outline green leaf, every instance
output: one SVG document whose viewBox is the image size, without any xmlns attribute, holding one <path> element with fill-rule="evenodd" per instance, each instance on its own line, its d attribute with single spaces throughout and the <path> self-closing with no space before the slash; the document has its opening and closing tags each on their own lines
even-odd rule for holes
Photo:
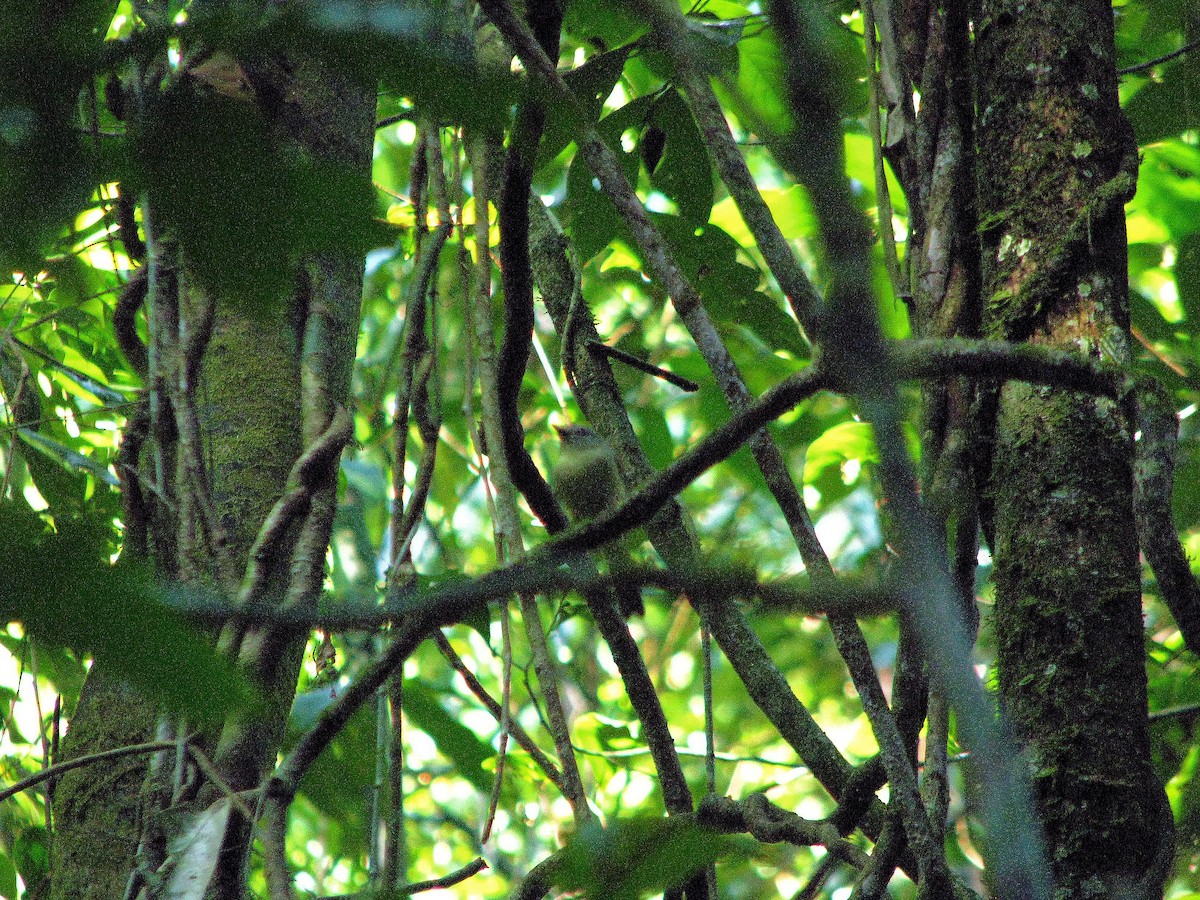
<svg viewBox="0 0 1200 900">
<path fill-rule="evenodd" d="M 7 854 L 0 852 L 0 896 L 7 898 L 17 898 L 17 873 L 13 862 Z"/>
<path fill-rule="evenodd" d="M 568 33 L 603 49 L 608 49 L 627 44 L 649 29 L 649 25 L 642 16 L 636 15 L 637 5 L 621 3 L 613 3 L 608 0 L 572 0 L 566 7 L 563 27 Z"/>
<path fill-rule="evenodd" d="M 801 185 L 796 185 L 783 188 L 761 188 L 760 192 L 783 236 L 788 239 L 807 238 L 817 234 L 817 224 L 807 192 Z M 753 237 L 743 221 L 732 196 L 715 203 L 710 220 L 730 234 L 740 245 L 749 246 L 753 244 Z"/>
<path fill-rule="evenodd" d="M 747 123 L 767 134 L 788 134 L 794 129 L 794 123 L 784 91 L 783 64 L 783 53 L 772 30 L 764 29 L 754 36 L 741 41 L 738 46 L 739 57 L 736 81 L 731 89 L 723 88 L 719 80 L 715 87 L 722 100 L 747 111 Z"/>
<path fill-rule="evenodd" d="M 68 471 L 86 471 L 102 481 L 114 487 L 118 484 L 118 480 L 106 466 L 66 445 L 29 428 L 19 428 L 18 433 L 25 442 L 55 461 Z"/>
<path fill-rule="evenodd" d="M 1151 228 L 1142 227 L 1143 234 L 1134 233 L 1134 238 L 1142 240 L 1180 240 L 1186 236 L 1200 230 L 1200 151 L 1174 140 L 1145 149 L 1139 172 L 1137 193 L 1127 207 L 1132 221 L 1144 220 L 1154 226 L 1166 229 L 1166 236 L 1155 234 Z"/>
<path fill-rule="evenodd" d="M 623 219 L 603 191 L 585 160 L 577 152 L 568 169 L 566 203 L 569 214 L 569 227 L 574 247 L 581 262 L 586 262 L 618 238 L 627 239 L 628 232 Z M 638 141 L 654 100 L 648 96 L 635 99 L 602 119 L 598 126 L 600 136 L 616 154 L 623 172 L 632 185 L 636 185 L 640 160 L 635 147 L 627 152 L 622 143 L 622 136 L 628 135 Z"/>
<path fill-rule="evenodd" d="M 693 58 L 708 75 L 722 77 L 736 73 L 739 65 L 738 45 L 743 39 L 745 31 L 745 17 L 750 12 L 744 7 L 733 4 L 722 4 L 732 9 L 725 11 L 733 14 L 738 18 L 718 15 L 715 5 L 711 5 L 701 12 L 689 15 L 685 18 L 688 40 L 688 48 Z"/>
<path fill-rule="evenodd" d="M 45 828 L 40 826 L 21 828 L 17 833 L 12 845 L 12 860 L 26 885 L 39 885 L 49 872 L 48 836 Z"/>
<path fill-rule="evenodd" d="M 871 426 L 865 422 L 849 421 L 833 426 L 810 444 L 805 460 L 804 483 L 814 483 L 827 468 L 840 465 L 852 459 L 865 463 L 878 463 L 879 457 Z"/>
<path fill-rule="evenodd" d="M 405 679 L 403 687 L 403 708 L 406 715 L 435 742 L 440 752 L 455 764 L 457 772 L 484 795 L 491 790 L 492 776 L 483 769 L 483 764 L 496 755 L 491 745 L 477 738 L 475 733 L 452 716 L 441 704 L 437 694 L 417 679 Z"/>
<path fill-rule="evenodd" d="M 698 228 L 707 222 L 713 205 L 713 178 L 710 161 L 705 145 L 687 104 L 676 90 L 667 90 L 654 102 L 648 121 L 649 126 L 660 130 L 666 137 L 661 161 L 650 172 L 651 184 L 676 203 L 681 216 Z"/>
<path fill-rule="evenodd" d="M 345 841 L 359 847 L 367 838 L 367 824 L 361 814 L 363 797 L 370 792 L 374 779 L 374 756 L 376 748 L 376 721 L 374 704 L 368 703 L 358 709 L 307 771 L 299 787 L 302 795 L 333 823 L 341 823 L 340 832 Z M 294 702 L 282 751 L 288 752 L 303 733 L 315 724 L 322 711 L 336 699 L 337 691 L 345 689 L 325 686 L 299 693 Z"/>
<path fill-rule="evenodd" d="M 553 883 L 559 890 L 579 892 L 586 898 L 609 898 L 613 900 L 634 900 L 678 886 L 692 874 L 709 865 L 734 846 L 733 842 L 718 834 L 692 823 L 673 818 L 633 818 L 613 820 L 603 827 L 594 818 L 584 824 L 563 849 L 561 866 L 554 872 Z"/>
<path fill-rule="evenodd" d="M 1174 64 L 1164 65 L 1158 78 L 1137 92 L 1123 108 L 1134 128 L 1139 146 L 1178 136 L 1200 124 L 1200 114 L 1194 101 L 1200 94 L 1200 68 L 1187 55 Z"/>
<path fill-rule="evenodd" d="M 603 110 L 604 104 L 621 76 L 626 61 L 632 48 L 625 46 L 612 51 L 591 56 L 585 63 L 564 76 L 564 80 L 580 100 L 586 112 L 586 122 L 590 124 L 597 122 Z M 573 138 L 573 130 L 579 123 L 575 117 L 567 111 L 564 104 L 550 104 L 546 111 L 547 119 L 542 142 L 539 151 L 539 167 L 557 157 Z"/>
<path fill-rule="evenodd" d="M 1189 235 L 1178 244 L 1176 261 L 1173 270 L 1178 292 L 1179 302 L 1184 314 L 1184 325 L 1193 337 L 1200 337 L 1200 233 Z"/>
<path fill-rule="evenodd" d="M 876 464 L 880 459 L 871 424 L 857 421 L 846 421 L 833 426 L 825 431 L 810 444 L 806 453 L 804 475 L 804 483 L 814 483 L 830 467 L 840 467 L 843 463 L 852 460 L 865 464 Z M 918 459 L 920 450 L 919 439 L 911 423 L 905 422 L 903 426 L 908 451 L 914 459 Z"/>
<path fill-rule="evenodd" d="M 0 505 L 0 532 L 6 535 L 5 564 L 0 570 L 0 621 L 21 621 L 28 633 L 50 644 L 89 653 L 146 697 L 197 722 L 219 723 L 227 714 L 250 703 L 252 692 L 238 673 L 182 615 L 162 602 L 164 591 L 148 575 L 129 563 L 107 564 L 107 528 L 100 522 L 64 519 L 56 521 L 56 532 L 48 532 L 39 519 L 10 503 Z"/>
<path fill-rule="evenodd" d="M 757 290 L 762 279 L 758 271 L 738 261 L 739 245 L 722 229 L 709 223 L 698 235 L 690 224 L 679 217 L 655 214 L 654 221 L 669 242 L 686 274 L 704 299 L 706 307 L 717 321 L 731 328 L 746 328 L 771 351 L 785 349 L 798 358 L 807 358 L 808 350 L 797 324 L 782 308 L 781 301 Z"/>
<path fill-rule="evenodd" d="M 96 160 L 82 133 L 74 129 L 75 106 L 105 32 L 98 26 L 106 11 L 111 19 L 112 4 L 70 3 L 52 10 L 47 3 L 0 3 L 0 128 L 0 266 L 36 274 L 45 251 L 87 201 L 96 177 Z"/>
</svg>

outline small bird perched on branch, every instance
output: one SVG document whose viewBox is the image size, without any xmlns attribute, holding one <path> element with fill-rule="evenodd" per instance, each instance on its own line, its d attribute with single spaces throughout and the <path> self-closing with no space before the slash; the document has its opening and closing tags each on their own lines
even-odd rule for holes
<svg viewBox="0 0 1200 900">
<path fill-rule="evenodd" d="M 576 525 L 591 520 L 616 506 L 624 497 L 623 482 L 612 450 L 605 440 L 588 427 L 578 425 L 556 426 L 561 442 L 561 453 L 554 471 L 554 492 Z M 628 533 L 596 549 L 597 554 L 607 563 L 610 575 L 617 576 L 631 564 L 632 539 Z M 616 584 L 617 606 L 625 617 L 645 612 L 639 588 L 633 584 Z"/>
</svg>

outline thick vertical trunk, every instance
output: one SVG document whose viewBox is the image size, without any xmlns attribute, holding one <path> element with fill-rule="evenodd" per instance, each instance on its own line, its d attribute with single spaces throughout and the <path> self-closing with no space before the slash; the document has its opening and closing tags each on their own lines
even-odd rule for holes
<svg viewBox="0 0 1200 900">
<path fill-rule="evenodd" d="M 1165 842 L 1162 789 L 1151 774 L 1140 596 L 1140 572 L 1132 509 L 1131 430 L 1126 409 L 1108 399 L 1012 382 L 980 402 L 985 426 L 993 429 L 983 455 L 985 526 L 992 544 L 997 588 L 995 619 L 1002 701 L 1027 749 L 1060 897 L 1162 896 L 1153 868 Z M 977 126 L 985 336 L 1060 347 L 1121 364 L 1129 364 L 1127 263 L 1123 207 L 1135 184 L 1137 149 L 1117 102 L 1111 7 L 1107 0 L 1067 0 L 1038 4 L 993 0 L 984 3 L 975 28 L 978 75 Z"/>
<path fill-rule="evenodd" d="M 186 470 L 188 456 L 171 427 L 154 434 L 140 458 L 149 484 L 167 478 L 160 495 L 174 500 L 151 528 L 174 530 L 169 539 L 150 542 L 154 548 L 170 548 L 171 559 L 154 560 L 159 570 L 212 584 L 237 583 L 265 518 L 283 493 L 296 457 L 330 425 L 335 408 L 347 402 L 357 332 L 362 270 L 361 260 L 345 253 L 306 258 L 297 274 L 295 293 L 281 304 L 262 307 L 201 296 L 190 271 L 165 280 L 191 331 L 210 299 L 216 306 L 194 406 L 219 537 L 218 551 L 200 535 L 196 477 Z M 165 847 L 147 853 L 147 824 L 169 799 L 151 788 L 144 757 L 133 757 L 100 778 L 88 767 L 67 774 L 57 787 L 58 820 L 52 865 L 54 898 L 110 898 L 122 896 L 135 868 L 152 873 Z M 375 98 L 370 85 L 348 82 L 313 59 L 259 61 L 249 75 L 261 110 L 293 150 L 321 163 L 354 168 L 365 175 L 370 166 Z M 255 786 L 273 767 L 291 703 L 304 645 L 303 637 L 254 632 L 223 636 L 222 644 L 259 684 L 267 703 L 204 740 L 225 783 L 239 790 Z M 336 455 L 309 497 L 307 511 L 276 546 L 262 602 L 315 603 L 336 502 Z M 72 725 L 63 758 L 148 739 L 155 730 L 155 711 L 94 671 Z M 233 823 L 210 896 L 242 897 L 247 824 Z M 203 788 L 175 799 L 177 814 L 205 807 L 220 791 Z M 166 396 L 158 398 L 160 413 L 169 419 L 175 412 Z M 179 358 L 159 365 L 182 365 Z"/>
</svg>

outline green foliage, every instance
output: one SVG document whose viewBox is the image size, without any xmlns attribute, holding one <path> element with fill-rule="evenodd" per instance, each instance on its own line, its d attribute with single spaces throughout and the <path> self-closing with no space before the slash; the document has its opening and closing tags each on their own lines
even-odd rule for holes
<svg viewBox="0 0 1200 900">
<path fill-rule="evenodd" d="M 10 540 L 5 566 L 0 572 L 0 619 L 21 622 L 27 632 L 38 640 L 92 655 L 148 698 L 199 723 L 216 723 L 250 703 L 252 694 L 240 675 L 182 615 L 163 604 L 164 589 L 128 560 L 112 567 L 104 559 L 110 533 L 104 522 L 60 518 L 51 533 L 37 517 L 8 503 L 0 505 L 0 527 Z M 137 644 L 131 653 L 130 635 L 137 635 Z"/>
<path fill-rule="evenodd" d="M 561 864 L 555 875 L 555 886 L 562 890 L 578 892 L 585 898 L 612 898 L 616 900 L 636 900 L 679 885 L 681 879 L 716 861 L 722 854 L 728 842 L 719 835 L 693 824 L 671 819 L 646 819 L 612 820 L 603 827 L 593 820 L 584 825 L 567 843 Z"/>
<path fill-rule="evenodd" d="M 649 173 L 652 186 L 674 201 L 682 218 L 700 229 L 708 221 L 713 201 L 713 181 L 706 148 L 688 107 L 678 92 L 667 90 L 655 100 L 646 121 L 647 131 L 643 137 L 643 148 L 650 129 L 661 135 L 664 145 L 652 160 L 643 155 L 643 165 Z"/>
<path fill-rule="evenodd" d="M 156 701 L 196 722 L 215 722 L 254 699 L 243 680 L 165 599 L 188 603 L 122 555 L 125 525 L 116 488 L 117 442 L 143 386 L 112 334 L 115 299 L 137 264 L 117 216 L 115 195 L 145 199 L 157 222 L 214 296 L 252 309 L 290 292 L 300 258 L 347 250 L 369 259 L 354 384 L 355 442 L 343 459 L 324 608 L 378 598 L 387 570 L 395 470 L 410 498 L 425 438 L 410 426 L 408 460 L 396 459 L 393 426 L 413 285 L 419 216 L 410 183 L 416 122 L 447 124 L 440 146 L 449 160 L 475 135 L 507 126 L 522 83 L 506 66 L 476 65 L 474 37 L 450 3 L 292 3 L 265 13 L 259 3 L 195 4 L 187 22 L 128 22 L 110 39 L 116 2 L 0 3 L 0 265 L 20 275 L 0 290 L 0 533 L 0 607 L 15 623 L 0 639 L 14 665 L 0 670 L 0 703 L 11 710 L 0 774 L 7 783 L 40 769 L 56 693 L 69 720 L 90 658 L 102 661 Z M 714 175 L 702 135 L 663 48 L 632 4 L 579 0 L 568 3 L 560 68 L 694 284 L 751 389 L 760 392 L 810 363 L 811 352 L 732 201 Z M 599 897 L 640 898 L 718 859 L 728 897 L 794 895 L 810 851 L 761 846 L 753 861 L 707 831 L 656 817 L 662 800 L 639 725 L 587 612 L 555 619 L 550 646 L 562 668 L 588 793 L 607 824 L 587 826 L 568 841 L 557 887 Z M 477 843 L 498 762 L 498 724 L 430 646 L 422 646 L 402 672 L 410 879 L 436 877 L 484 852 L 492 869 L 455 888 L 460 896 L 499 896 L 555 847 L 569 814 L 542 770 L 510 743 L 493 843 Z M 550 109 L 535 186 L 565 228 L 587 306 L 605 341 L 702 384 L 691 395 L 622 364 L 613 365 L 619 391 L 650 461 L 660 469 L 730 417 L 728 406 L 572 139 L 574 123 Z M 1165 381 L 1181 410 L 1200 402 L 1200 159 L 1195 146 L 1196 53 L 1123 78 L 1124 103 L 1143 148 L 1139 192 L 1129 206 L 1131 305 L 1137 367 Z M 497 565 L 484 457 L 466 420 L 480 412 L 465 263 L 487 252 L 470 237 L 473 174 L 461 160 L 449 166 L 448 204 L 463 221 L 443 250 L 428 334 L 438 349 L 431 402 L 444 419 L 426 507 L 410 543 L 420 587 L 484 573 Z M 408 119 L 377 134 L 373 177 L 291 152 L 255 102 L 217 92 L 187 74 L 187 49 L 198 45 L 257 62 L 302 47 L 358 79 L 383 84 L 379 114 Z M 713 0 L 688 19 L 688 40 L 722 100 L 767 207 L 819 288 L 825 279 L 810 195 L 782 172 L 759 136 L 788 133 L 795 125 L 782 80 L 784 49 L 766 19 L 733 2 Z M 874 490 L 875 442 L 847 399 L 821 394 L 770 426 L 839 572 L 873 581 L 892 564 Z M 381 725 L 373 709 L 361 709 L 308 773 L 292 811 L 291 859 L 321 895 L 363 886 Z M 747 450 L 703 475 L 682 494 L 705 557 L 748 559 L 763 578 L 796 573 L 801 563 Z M 831 812 L 828 800 L 719 655 L 713 669 L 718 793 L 771 789 L 771 800 L 813 818 Z M 875 753 L 874 741 L 827 628 L 815 619 L 767 614 L 750 620 L 776 666 L 852 762 Z M 647 590 L 647 617 L 634 625 L 694 793 L 704 789 L 701 644 L 692 610 L 676 596 Z M 823 5 L 833 78 L 842 88 L 846 161 L 859 205 L 874 217 L 877 199 L 864 117 L 861 23 L 850 4 Z M 43 794 L 33 790 L 0 806 L 0 896 L 15 897 L 47 871 Z M 1156 765 L 1170 785 L 1185 848 L 1200 834 L 1200 783 L 1190 717 L 1167 717 L 1152 726 Z M 1197 677 L 1150 579 L 1146 582 L 1152 708 L 1196 705 Z M 550 365 L 530 365 L 521 402 L 528 447 L 540 465 L 562 417 L 559 335 L 540 317 L 535 336 Z M 1122 66 L 1185 44 L 1189 11 L 1176 0 L 1129 0 L 1115 18 Z M 376 642 L 336 633 L 337 671 L 303 675 L 285 752 L 367 665 Z M 502 696 L 501 613 L 495 605 L 449 638 L 491 696 Z M 1200 553 L 1200 415 L 1182 420 L 1176 500 L 1177 524 Z M 511 715 L 553 756 L 529 651 L 513 613 Z M 115 116 L 116 80 L 164 58 L 168 45 L 185 61 L 156 70 L 152 101 Z M 885 618 L 863 624 L 882 674 L 894 672 L 898 630 Z M 904 307 L 879 291 L 888 333 L 906 334 Z M 525 543 L 535 547 L 547 536 L 522 508 Z M 894 180 L 891 195 L 900 222 L 909 210 Z M 827 895 L 850 887 L 844 871 L 827 882 Z M 38 674 L 17 675 L 33 644 Z M 965 838 L 951 863 L 971 870 Z M 1176 884 L 1187 884 L 1188 850 Z M 879 259 L 871 279 L 887 284 Z M 43 691 L 40 718 L 29 698 Z"/>
<path fill-rule="evenodd" d="M 491 747 L 477 737 L 473 731 L 451 716 L 442 706 L 437 694 L 415 679 L 407 679 L 403 686 L 405 711 L 415 725 L 431 737 L 441 753 L 454 764 L 455 771 L 483 795 L 491 789 L 491 778 L 482 768 L 484 763 L 494 755 Z"/>
<path fill-rule="evenodd" d="M 96 154 L 72 121 L 76 100 L 92 74 L 114 6 L 113 2 L 73 2 L 60 12 L 58 4 L 47 2 L 5 4 L 0 19 L 0 131 L 0 268 L 22 271 L 38 266 L 45 244 L 87 200 L 98 172 Z"/>
<path fill-rule="evenodd" d="M 387 240 L 386 233 L 371 226 L 375 198 L 368 182 L 349 168 L 317 163 L 293 157 L 282 148 L 260 114 L 250 105 L 220 96 L 206 96 L 187 84 L 164 97 L 134 135 L 134 154 L 153 209 L 166 233 L 176 235 L 188 263 L 214 294 L 240 301 L 277 302 L 294 284 L 296 264 L 306 254 L 334 251 L 364 252 Z"/>
</svg>

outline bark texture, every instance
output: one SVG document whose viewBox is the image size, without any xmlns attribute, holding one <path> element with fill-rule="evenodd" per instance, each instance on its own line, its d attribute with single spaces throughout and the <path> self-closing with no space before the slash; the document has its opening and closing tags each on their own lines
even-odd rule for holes
<svg viewBox="0 0 1200 900">
<path fill-rule="evenodd" d="M 150 380 L 152 394 L 161 391 L 150 417 L 166 421 L 140 456 L 145 479 L 173 501 L 154 522 L 151 550 L 158 571 L 227 588 L 240 582 L 261 525 L 286 490 L 295 460 L 331 426 L 336 408 L 346 403 L 357 334 L 363 265 L 357 254 L 336 252 L 304 258 L 297 272 L 294 292 L 280 303 L 261 305 L 205 296 L 185 263 L 174 256 L 163 265 L 180 267 L 151 291 L 149 317 L 152 333 L 161 323 L 162 307 L 173 310 L 181 335 L 211 330 L 194 390 L 188 415 L 180 416 L 181 396 L 161 384 L 188 366 L 186 345 L 174 345 L 175 357 L 161 356 Z M 131 757 L 97 776 L 85 767 L 63 778 L 56 793 L 58 816 L 52 864 L 54 898 L 109 900 L 123 896 L 135 869 L 149 876 L 161 867 L 173 825 L 222 795 L 200 779 L 183 792 L 147 769 L 145 758 Z M 243 61 L 258 107 L 286 147 L 319 163 L 369 170 L 375 107 L 374 86 L 345 79 L 317 59 L 298 53 L 293 57 Z M 306 636 L 265 630 L 223 634 L 219 643 L 258 684 L 267 702 L 200 740 L 226 784 L 236 789 L 254 788 L 274 765 L 298 676 Z M 304 510 L 264 562 L 267 573 L 259 602 L 313 604 L 319 595 L 336 499 L 336 452 L 310 490 Z M 64 749 L 64 758 L 145 740 L 155 731 L 156 711 L 99 672 L 91 673 Z M 209 897 L 243 897 L 248 823 L 233 817 Z M 207 490 L 218 537 L 208 536 L 197 491 Z M 187 466 L 203 459 L 204 486 Z M 187 452 L 188 439 L 199 439 L 203 453 Z M 197 432 L 189 438 L 185 426 L 190 414 Z"/>
<path fill-rule="evenodd" d="M 1025 745 L 1060 898 L 1162 896 L 1158 867 L 1170 840 L 1169 815 L 1164 835 L 1163 791 L 1151 772 L 1140 598 L 1140 571 L 1132 504 L 1131 429 L 1127 410 L 1109 399 L 1014 382 L 980 400 L 981 419 L 992 432 L 982 451 L 984 525 L 993 549 L 997 594 L 994 620 L 1002 702 Z M 1123 206 L 1135 188 L 1137 149 L 1117 101 L 1111 6 L 1106 0 L 1067 0 L 1038 4 L 999 0 L 983 3 L 976 27 L 978 82 L 977 122 L 985 336 L 1048 345 L 1128 365 L 1128 294 Z"/>
</svg>

